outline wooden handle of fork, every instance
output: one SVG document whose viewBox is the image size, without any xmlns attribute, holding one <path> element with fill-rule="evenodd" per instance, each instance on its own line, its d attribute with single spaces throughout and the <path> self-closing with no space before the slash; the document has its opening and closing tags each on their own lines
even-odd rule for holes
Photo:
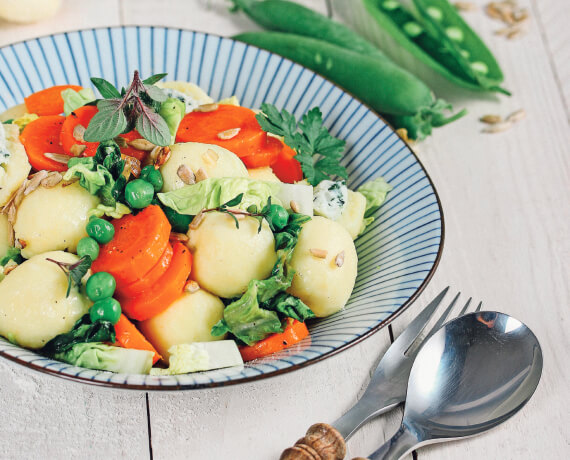
<svg viewBox="0 0 570 460">
<path fill-rule="evenodd" d="M 346 454 L 346 444 L 342 435 L 333 426 L 323 423 L 318 423 L 311 426 L 307 431 L 305 436 L 297 441 L 294 446 L 284 450 L 280 457 L 280 460 L 343 460 Z M 366 460 L 359 457 L 358 460 Z"/>
</svg>

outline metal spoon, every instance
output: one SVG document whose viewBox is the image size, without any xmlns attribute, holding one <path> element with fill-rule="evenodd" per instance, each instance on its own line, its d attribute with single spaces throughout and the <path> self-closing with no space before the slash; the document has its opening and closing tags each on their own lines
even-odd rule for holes
<svg viewBox="0 0 570 460">
<path fill-rule="evenodd" d="M 541 376 L 543 361 L 541 347 L 536 337 L 524 324 L 505 314 L 494 312 L 481 312 L 465 315 L 446 324 L 425 343 L 417 356 L 410 373 L 403 421 L 399 431 L 368 458 L 372 460 L 384 459 L 388 460 L 399 459 L 416 448 L 429 444 L 454 440 L 482 433 L 504 422 L 521 409 L 534 393 Z"/>
</svg>

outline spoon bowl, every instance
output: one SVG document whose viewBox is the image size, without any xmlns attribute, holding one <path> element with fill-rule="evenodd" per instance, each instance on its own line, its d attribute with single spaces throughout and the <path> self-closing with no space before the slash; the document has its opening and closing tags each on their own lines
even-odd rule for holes
<svg viewBox="0 0 570 460">
<path fill-rule="evenodd" d="M 531 330 L 522 323 L 506 314 L 495 312 L 479 312 L 463 316 L 447 323 L 423 345 L 414 362 L 410 375 L 403 421 L 400 429 L 393 438 L 371 455 L 370 459 L 398 459 L 415 448 L 427 444 L 457 439 L 482 433 L 504 422 L 522 408 L 535 391 L 541 376 L 543 361 L 540 344 Z"/>
</svg>

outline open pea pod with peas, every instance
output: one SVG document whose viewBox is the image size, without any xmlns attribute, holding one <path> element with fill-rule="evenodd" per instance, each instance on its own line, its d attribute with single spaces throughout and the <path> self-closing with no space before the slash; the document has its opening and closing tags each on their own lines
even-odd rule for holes
<svg viewBox="0 0 570 460">
<path fill-rule="evenodd" d="M 447 117 L 444 112 L 452 109 L 451 105 L 440 99 L 436 99 L 432 91 L 417 77 L 397 65 L 380 50 L 349 28 L 296 3 L 284 0 L 233 0 L 234 6 L 245 13 L 258 24 L 273 31 L 244 33 L 233 38 L 281 55 L 305 66 L 337 83 L 389 119 L 396 128 L 405 128 L 410 139 L 422 139 L 432 133 L 432 128 L 442 126 L 463 116 L 467 112 L 463 111 Z"/>
<path fill-rule="evenodd" d="M 413 0 L 413 11 L 407 8 L 398 0 L 362 0 L 369 14 L 382 30 L 391 36 L 396 42 L 413 56 L 457 85 L 476 91 L 494 91 L 509 95 L 509 91 L 499 86 L 504 80 L 503 74 L 494 56 L 480 38 L 465 22 L 454 7 L 446 0 Z"/>
</svg>

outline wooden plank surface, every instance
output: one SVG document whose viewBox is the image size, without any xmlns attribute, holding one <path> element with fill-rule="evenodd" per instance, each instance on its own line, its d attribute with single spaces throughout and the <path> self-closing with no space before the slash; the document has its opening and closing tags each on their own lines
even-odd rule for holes
<svg viewBox="0 0 570 460">
<path fill-rule="evenodd" d="M 513 98 L 487 98 L 477 101 L 455 90 L 447 96 L 458 106 L 467 106 L 470 112 L 467 118 L 442 129 L 416 149 L 440 192 L 446 218 L 446 245 L 441 265 L 425 294 L 394 326 L 396 335 L 433 295 L 448 284 L 470 296 L 483 300 L 487 306 L 512 314 L 535 330 L 546 358 L 543 379 L 533 400 L 512 421 L 482 437 L 452 444 L 421 449 L 417 458 L 508 459 L 566 458 L 570 442 L 567 427 L 570 421 L 567 388 L 570 377 L 565 358 L 570 342 L 564 325 L 568 322 L 570 239 L 570 210 L 567 204 L 570 181 L 568 113 L 569 95 L 569 32 L 562 13 L 569 4 L 563 0 L 524 1 L 534 14 L 528 36 L 510 42 L 492 34 L 498 25 L 479 12 L 469 13 L 466 18 L 491 46 L 505 70 L 507 86 L 515 92 Z M 276 458 L 281 450 L 301 436 L 306 428 L 315 421 L 334 421 L 362 394 L 379 355 L 390 345 L 387 329 L 336 357 L 297 372 L 256 383 L 216 390 L 148 395 L 153 458 L 259 459 Z M 0 435 L 0 458 L 149 458 L 147 411 L 144 393 L 110 391 L 76 384 L 30 372 L 4 360 L 0 364 L 0 410 L 4 421 Z M 48 33 L 102 25 L 128 24 L 167 25 L 227 35 L 254 28 L 246 18 L 229 15 L 222 0 L 100 0 L 94 2 L 66 0 L 59 16 L 37 25 L 15 26 L 0 22 L 0 45 Z M 349 442 L 349 457 L 367 455 L 397 429 L 401 410 L 366 425 Z M 483 136 L 477 118 L 485 113 L 506 113 L 524 107 L 529 117 L 506 133 Z M 326 13 L 325 0 L 304 0 L 307 5 Z"/>
</svg>

